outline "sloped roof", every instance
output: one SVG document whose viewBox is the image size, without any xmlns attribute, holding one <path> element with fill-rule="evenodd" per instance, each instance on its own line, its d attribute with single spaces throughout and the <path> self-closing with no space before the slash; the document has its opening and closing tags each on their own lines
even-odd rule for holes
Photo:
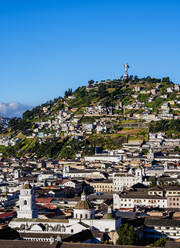
<svg viewBox="0 0 180 248">
<path fill-rule="evenodd" d="M 53 244 L 50 244 L 50 242 L 39 242 L 35 241 L 19 240 L 0 240 L 0 247 L 7 248 L 33 248 L 31 247 L 36 248 L 55 248 L 60 247 L 58 242 L 54 242 Z"/>
<path fill-rule="evenodd" d="M 165 247 L 166 248 L 173 248 L 171 247 L 176 248 L 180 248 L 180 242 L 171 241 L 167 241 Z"/>
<path fill-rule="evenodd" d="M 53 199 L 54 198 L 47 198 L 43 197 L 45 198 L 36 198 L 36 202 L 38 203 L 42 203 L 46 204 L 50 203 Z"/>
<path fill-rule="evenodd" d="M 103 217 L 103 219 L 114 219 L 112 213 L 106 213 Z"/>
<path fill-rule="evenodd" d="M 87 200 L 80 200 L 75 206 L 74 208 L 77 209 L 92 209 L 93 207 L 91 203 Z"/>
</svg>

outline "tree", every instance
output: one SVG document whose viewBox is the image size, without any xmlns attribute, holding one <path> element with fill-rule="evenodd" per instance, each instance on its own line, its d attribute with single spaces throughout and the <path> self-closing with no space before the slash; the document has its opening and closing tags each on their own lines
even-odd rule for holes
<svg viewBox="0 0 180 248">
<path fill-rule="evenodd" d="M 91 87 L 93 86 L 94 82 L 94 80 L 90 80 L 89 82 L 88 80 L 88 86 Z"/>
<path fill-rule="evenodd" d="M 152 80 L 150 76 L 147 76 L 146 79 L 147 82 L 150 83 L 152 82 Z"/>
<path fill-rule="evenodd" d="M 103 98 L 107 96 L 108 94 L 108 92 L 106 90 L 106 86 L 103 84 L 101 84 L 98 88 L 98 94 L 100 98 Z"/>
<path fill-rule="evenodd" d="M 72 96 L 72 88 L 70 88 L 66 91 L 65 92 L 65 97 Z"/>
<path fill-rule="evenodd" d="M 155 242 L 153 245 L 153 247 L 164 247 L 168 239 L 164 237 L 161 238 L 156 241 Z"/>
<path fill-rule="evenodd" d="M 175 152 L 180 152 L 180 147 L 176 146 L 175 148 Z"/>
<path fill-rule="evenodd" d="M 168 77 L 163 77 L 162 80 L 162 82 L 170 82 L 170 78 Z"/>
<path fill-rule="evenodd" d="M 75 92 L 75 95 L 80 98 L 87 96 L 87 94 L 86 87 L 84 86 L 80 87 L 79 86 Z"/>
<path fill-rule="evenodd" d="M 136 239 L 135 238 L 135 234 L 134 227 L 132 226 L 127 225 L 129 224 L 123 224 L 118 228 L 117 232 L 119 236 L 118 241 L 117 239 L 117 244 L 120 245 L 132 245 L 134 244 Z"/>
<path fill-rule="evenodd" d="M 134 81 L 137 82 L 139 81 L 139 79 L 137 75 L 134 76 Z"/>
<path fill-rule="evenodd" d="M 23 119 L 25 120 L 33 118 L 33 112 L 29 110 L 28 110 L 24 112 L 23 115 Z"/>
</svg>

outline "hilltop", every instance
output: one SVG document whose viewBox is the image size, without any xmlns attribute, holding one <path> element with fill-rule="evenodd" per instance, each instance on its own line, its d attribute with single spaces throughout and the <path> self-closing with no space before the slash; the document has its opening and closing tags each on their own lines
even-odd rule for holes
<svg viewBox="0 0 180 248">
<path fill-rule="evenodd" d="M 36 107 L 29 111 L 25 111 L 22 118 L 12 118 L 9 122 L 9 126 L 6 130 L 1 130 L 1 141 L 0 152 L 5 156 L 11 155 L 20 157 L 23 156 L 36 156 L 39 158 L 75 158 L 75 156 L 81 156 L 94 154 L 96 148 L 107 149 L 121 149 L 123 143 L 131 141 L 146 142 L 148 141 L 149 132 L 163 132 L 168 138 L 180 138 L 180 89 L 179 85 L 172 83 L 168 77 L 160 79 L 148 77 L 139 79 L 136 75 L 135 77 L 130 76 L 127 80 L 120 79 L 112 80 L 104 80 L 99 82 L 89 81 L 87 86 L 78 87 L 75 91 L 68 89 L 65 93 L 65 97 L 60 97 Z"/>
</svg>

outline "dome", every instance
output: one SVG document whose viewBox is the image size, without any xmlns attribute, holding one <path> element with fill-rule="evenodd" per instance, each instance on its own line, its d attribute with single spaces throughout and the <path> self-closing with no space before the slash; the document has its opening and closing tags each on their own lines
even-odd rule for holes
<svg viewBox="0 0 180 248">
<path fill-rule="evenodd" d="M 109 205 L 107 213 L 103 216 L 103 219 L 114 219 L 112 213 L 111 205 L 110 207 Z"/>
<path fill-rule="evenodd" d="M 23 187 L 23 189 L 32 189 L 31 185 L 29 183 L 25 183 Z"/>
<path fill-rule="evenodd" d="M 75 209 L 81 209 L 88 210 L 93 209 L 93 207 L 89 200 L 88 200 L 85 192 L 83 191 L 81 195 L 81 200 L 75 205 Z"/>
<path fill-rule="evenodd" d="M 106 213 L 103 217 L 103 219 L 114 219 L 112 213 Z"/>
<path fill-rule="evenodd" d="M 80 200 L 75 206 L 74 208 L 77 209 L 88 209 L 86 210 L 91 209 L 93 208 L 93 207 L 91 203 L 87 200 Z"/>
</svg>

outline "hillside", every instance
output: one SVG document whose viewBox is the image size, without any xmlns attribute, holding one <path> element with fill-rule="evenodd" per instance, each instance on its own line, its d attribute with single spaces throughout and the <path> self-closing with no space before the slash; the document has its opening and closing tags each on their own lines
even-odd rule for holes
<svg viewBox="0 0 180 248">
<path fill-rule="evenodd" d="M 140 79 L 136 76 L 134 77 L 130 76 L 128 80 L 119 79 L 115 80 L 107 80 L 99 82 L 89 81 L 87 86 L 78 87 L 75 91 L 68 89 L 65 93 L 65 97 L 60 97 L 25 112 L 22 119 L 18 118 L 10 119 L 9 126 L 6 130 L 1 130 L 1 142 L 0 151 L 3 156 L 36 156 L 39 158 L 74 158 L 78 153 L 82 156 L 90 154 L 94 154 L 96 146 L 105 149 L 120 149 L 124 143 L 134 140 L 143 142 L 147 142 L 149 132 L 164 132 L 167 137 L 172 138 L 180 138 L 180 87 L 172 82 L 167 78 L 158 79 L 149 77 Z"/>
</svg>

